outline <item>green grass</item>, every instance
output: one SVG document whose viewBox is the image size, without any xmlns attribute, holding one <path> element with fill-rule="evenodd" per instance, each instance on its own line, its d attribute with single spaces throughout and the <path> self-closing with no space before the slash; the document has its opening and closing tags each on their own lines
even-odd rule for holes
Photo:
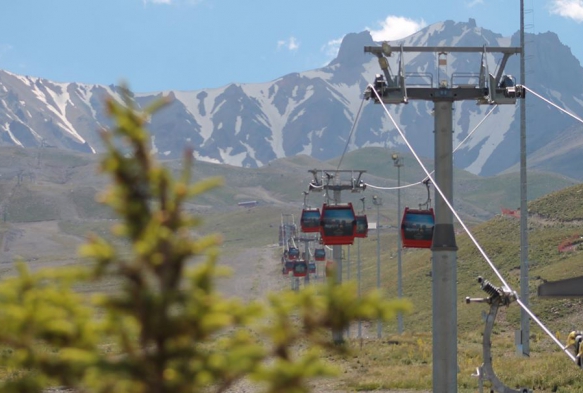
<svg viewBox="0 0 583 393">
<path fill-rule="evenodd" d="M 243 249 L 277 243 L 281 213 L 292 213 L 299 219 L 303 192 L 311 178 L 305 163 L 313 164 L 313 160 L 300 157 L 280 160 L 260 169 L 246 169 L 202 163 L 195 163 L 194 173 L 197 179 L 217 175 L 225 177 L 226 186 L 190 203 L 188 208 L 201 213 L 204 223 L 200 234 L 219 232 L 225 237 L 221 252 L 226 256 L 233 255 Z M 352 354 L 342 357 L 335 355 L 330 358 L 342 367 L 343 372 L 337 382 L 340 390 L 400 389 L 427 390 L 431 382 L 431 252 L 427 250 L 404 250 L 403 255 L 403 293 L 414 305 L 414 312 L 404 317 L 405 336 L 396 338 L 397 322 L 392 320 L 383 327 L 383 340 L 369 339 L 364 341 L 361 350 L 359 341 L 351 341 Z M 530 202 L 529 211 L 545 220 L 531 220 L 529 225 L 530 301 L 533 311 L 552 331 L 560 333 L 562 341 L 569 330 L 582 329 L 583 300 L 541 300 L 536 297 L 536 288 L 544 280 L 555 280 L 580 275 L 583 267 L 583 249 L 559 254 L 557 247 L 562 241 L 579 232 L 578 220 L 583 219 L 583 204 L 580 197 L 583 187 L 579 185 Z M 62 233 L 81 237 L 91 231 L 112 240 L 109 228 L 115 222 L 101 219 L 111 217 L 109 209 L 93 202 L 99 188 L 86 178 L 84 184 L 49 182 L 67 178 L 57 166 L 54 176 L 37 177 L 38 184 L 25 183 L 15 188 L 15 179 L 0 181 L 0 188 L 4 196 L 14 189 L 12 197 L 5 202 L 10 222 L 58 220 Z M 514 355 L 513 337 L 520 317 L 519 306 L 514 304 L 500 313 L 494 338 L 495 368 L 502 380 L 511 386 L 525 385 L 543 391 L 581 392 L 579 385 L 581 373 L 536 326 L 532 325 L 531 358 L 525 360 Z M 487 305 L 465 305 L 463 298 L 484 296 L 475 279 L 479 274 L 499 285 L 494 274 L 465 234 L 457 237 L 458 287 L 459 374 L 460 392 L 476 391 L 477 380 L 470 376 L 482 362 L 481 353 L 482 312 L 488 309 Z M 516 174 L 484 179 L 460 171 L 456 183 L 456 206 L 462 205 L 467 218 L 486 210 L 485 218 L 498 213 L 500 206 L 515 208 L 519 190 Z M 480 224 L 481 217 L 475 217 L 471 231 L 514 290 L 519 287 L 519 221 L 499 216 Z M 370 148 L 346 155 L 344 166 L 365 169 L 370 178 L 394 185 L 396 173 L 386 149 Z M 381 288 L 387 297 L 397 297 L 396 230 L 381 231 Z M 376 288 L 376 233 L 372 231 L 368 238 L 361 240 L 362 290 L 366 292 Z M 532 173 L 529 177 L 531 198 L 572 184 L 571 180 L 556 176 Z M 380 211 L 382 224 L 396 224 L 396 192 L 379 192 L 385 204 Z M 0 154 L 0 164 L 14 162 L 34 168 L 34 154 L 16 150 L 8 158 Z M 403 182 L 418 181 L 423 174 L 414 166 L 409 158 L 401 171 Z M 402 206 L 415 204 L 423 200 L 425 189 L 402 192 Z M 62 200 L 75 206 L 79 219 L 65 219 L 61 217 Z M 344 193 L 342 197 L 360 207 L 358 199 L 365 195 L 368 203 L 375 190 L 367 189 L 364 194 Z M 357 244 L 350 248 L 350 277 L 356 279 Z M 63 161 L 74 174 L 84 163 L 72 157 Z M 259 200 L 260 205 L 250 209 L 236 206 L 237 202 L 251 198 Z M 257 197 L 256 189 L 288 204 L 279 204 Z M 312 193 L 309 202 L 318 206 L 323 202 L 322 194 Z M 98 289 L 114 290 L 116 283 L 111 280 Z M 376 221 L 376 210 L 368 207 L 369 222 Z M 48 163 L 59 165 L 59 158 L 46 157 Z M 368 329 L 376 334 L 375 325 Z M 321 164 L 330 168 L 332 162 Z M 208 205 L 204 210 L 197 205 Z M 343 267 L 348 270 L 348 260 Z M 67 198 L 55 198 L 57 194 Z"/>
<path fill-rule="evenodd" d="M 358 391 L 385 389 L 431 390 L 431 277 L 431 253 L 426 250 L 408 250 L 403 253 L 403 290 L 414 306 L 414 311 L 404 317 L 405 336 L 396 336 L 396 321 L 384 325 L 384 339 L 380 341 L 373 339 L 365 340 L 362 349 L 358 340 L 351 341 L 352 355 L 333 359 L 342 365 L 340 388 Z M 580 231 L 579 227 L 569 224 L 571 220 L 577 219 L 583 201 L 577 198 L 582 186 L 574 186 L 559 193 L 530 203 L 530 211 L 539 214 L 543 207 L 551 220 L 541 221 L 531 220 L 529 225 L 530 307 L 540 320 L 564 342 L 568 331 L 580 330 L 583 319 L 583 299 L 544 300 L 536 297 L 536 288 L 545 280 L 554 280 L 581 275 L 583 264 L 583 249 L 559 254 L 558 243 Z M 538 392 L 583 392 L 580 382 L 581 372 L 537 325 L 531 324 L 531 358 L 522 358 L 515 356 L 514 331 L 520 326 L 520 308 L 514 303 L 499 312 L 493 337 L 494 369 L 500 379 L 510 387 L 526 386 Z M 484 328 L 482 314 L 489 306 L 477 304 L 467 305 L 462 301 L 465 296 L 482 297 L 486 295 L 476 282 L 476 277 L 480 275 L 490 280 L 496 285 L 500 284 L 490 268 L 467 236 L 461 234 L 456 238 L 459 249 L 457 254 L 458 333 L 459 391 L 477 391 L 477 379 L 470 376 L 482 362 L 481 335 Z M 519 220 L 500 216 L 472 228 L 473 234 L 508 283 L 515 289 L 519 289 L 520 253 Z M 381 235 L 381 258 L 382 286 L 388 296 L 396 297 L 396 234 L 389 232 Z M 376 234 L 361 243 L 362 273 L 362 285 L 365 291 L 374 289 L 376 280 Z M 375 326 L 370 326 L 369 335 L 376 333 Z"/>
<path fill-rule="evenodd" d="M 577 185 L 577 186 L 555 192 L 550 194 L 531 203 L 529 207 L 531 214 L 537 214 L 546 218 L 551 218 L 555 220 L 564 221 L 568 222 L 578 220 L 583 220 L 583 185 Z"/>
<path fill-rule="evenodd" d="M 99 218 L 106 219 L 115 217 L 115 213 L 107 206 L 97 201 L 96 198 L 98 195 L 99 191 L 93 187 L 87 186 L 83 186 L 73 189 L 69 194 L 69 198 L 71 202 L 75 207 L 77 214 L 80 219 L 94 219 Z"/>
<path fill-rule="evenodd" d="M 329 360 L 338 365 L 341 371 L 337 387 L 338 391 L 372 391 L 380 389 L 395 389 L 411 391 L 432 391 L 432 367 L 431 334 L 417 335 L 406 334 L 402 336 L 393 336 L 380 340 L 353 340 L 349 341 L 350 351 L 345 355 L 329 355 Z M 513 342 L 508 335 L 497 333 L 493 337 L 494 370 L 499 378 L 508 386 L 513 388 L 528 387 L 538 392 L 565 392 L 582 393 L 583 387 L 580 383 L 581 372 L 561 353 L 549 353 L 535 341 L 532 346 L 532 354 L 530 358 L 520 358 L 513 355 Z M 458 375 L 458 390 L 460 392 L 477 392 L 478 379 L 472 375 L 482 363 L 482 352 L 481 337 L 476 332 L 461 336 L 458 357 L 460 371 Z M 486 388 L 490 384 L 485 382 Z"/>
<path fill-rule="evenodd" d="M 75 220 L 63 220 L 58 223 L 60 232 L 68 235 L 80 237 L 86 237 L 89 233 L 93 233 L 110 241 L 118 239 L 111 234 L 111 228 L 117 222 L 114 220 L 101 220 L 97 221 Z"/>
<path fill-rule="evenodd" d="M 26 185 L 20 185 L 14 189 L 6 206 L 7 215 L 6 216 L 8 222 L 28 222 L 49 221 L 59 219 L 59 207 L 58 203 L 54 197 L 48 194 L 41 192 L 37 187 Z"/>
</svg>

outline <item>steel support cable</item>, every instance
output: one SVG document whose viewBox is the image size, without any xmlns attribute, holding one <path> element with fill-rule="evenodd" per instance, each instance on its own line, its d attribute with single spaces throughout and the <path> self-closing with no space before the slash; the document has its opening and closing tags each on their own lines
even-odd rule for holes
<svg viewBox="0 0 583 393">
<path fill-rule="evenodd" d="M 489 116 L 498 106 L 498 104 L 495 104 L 479 123 L 468 134 L 455 148 L 452 153 L 455 153 L 471 136 L 482 124 Z M 370 187 L 374 189 L 385 190 L 397 190 L 407 188 L 418 185 L 422 184 L 427 178 L 426 176 L 423 180 L 403 186 L 399 187 L 384 187 L 376 186 L 366 183 L 365 183 L 367 187 Z M 431 170 L 431 174 L 435 173 Z"/>
<path fill-rule="evenodd" d="M 583 123 L 583 119 L 582 119 L 560 107 L 549 100 L 545 98 L 531 89 L 523 85 L 524 89 L 525 89 L 531 93 L 549 104 L 553 106 L 564 113 L 582 123 Z"/>
<path fill-rule="evenodd" d="M 498 270 L 470 231 L 450 202 L 445 196 L 439 186 L 434 180 L 429 172 L 422 162 L 402 131 L 398 126 L 396 122 L 382 101 L 382 99 L 372 85 L 369 85 L 371 89 L 375 94 L 377 98 L 382 104 L 385 112 L 393 123 L 405 143 L 421 167 L 433 184 L 435 189 L 440 195 L 450 210 L 474 244 L 492 270 L 504 286 L 515 295 L 517 302 L 532 318 L 543 330 L 561 349 L 565 353 L 574 361 L 576 361 L 575 356 L 568 352 L 563 345 L 526 306 L 520 299 L 518 293 L 511 288 Z"/>
<path fill-rule="evenodd" d="M 354 121 L 350 132 L 343 152 L 339 161 L 338 165 L 336 169 L 336 174 L 337 174 L 339 170 L 345 154 L 347 150 L 354 131 L 364 104 L 365 99 L 364 96 L 361 102 L 361 103 Z M 323 185 L 319 186 L 315 185 L 311 185 L 312 188 L 319 189 L 323 189 L 326 187 Z"/>
<path fill-rule="evenodd" d="M 340 167 L 345 154 L 346 154 L 349 144 L 359 119 L 361 111 L 363 107 L 365 99 L 364 95 L 360 105 L 360 106 L 354 121 L 349 135 L 347 139 L 345 147 L 340 159 L 338 165 L 336 169 L 336 173 L 337 173 Z"/>
<path fill-rule="evenodd" d="M 568 345 L 563 345 L 549 329 L 545 327 L 543 323 L 536 316 L 522 301 L 518 296 L 516 292 L 515 293 L 517 303 L 521 306 L 521 308 L 525 310 L 529 315 L 543 330 L 548 336 L 552 338 L 555 342 L 561 349 L 573 362 L 577 361 L 576 357 L 568 351 Z"/>
</svg>

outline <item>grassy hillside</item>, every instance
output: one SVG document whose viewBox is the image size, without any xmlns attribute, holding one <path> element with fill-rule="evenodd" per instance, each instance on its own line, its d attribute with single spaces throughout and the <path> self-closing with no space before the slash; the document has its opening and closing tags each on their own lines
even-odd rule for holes
<svg viewBox="0 0 583 393">
<path fill-rule="evenodd" d="M 345 386 L 355 388 L 430 388 L 431 354 L 424 350 L 431 342 L 431 252 L 426 250 L 406 250 L 403 255 L 403 294 L 413 302 L 415 311 L 404 318 L 406 336 L 396 336 L 396 322 L 388 324 L 383 330 L 390 340 L 400 345 L 379 348 L 372 343 L 361 350 L 355 359 L 346 358 L 338 359 L 346 366 Z M 530 299 L 531 309 L 551 331 L 556 332 L 563 343 L 568 332 L 582 329 L 583 313 L 583 299 L 549 300 L 536 298 L 536 288 L 545 280 L 556 280 L 580 275 L 583 268 L 583 248 L 560 253 L 557 246 L 564 240 L 581 233 L 580 223 L 583 201 L 580 197 L 583 187 L 579 184 L 529 203 L 530 218 L 529 223 Z M 520 327 L 520 307 L 514 303 L 501 311 L 497 320 L 493 340 L 493 350 L 496 355 L 495 369 L 501 379 L 510 386 L 528 386 L 539 391 L 581 392 L 580 372 L 536 324 L 531 324 L 531 359 L 522 359 L 514 356 L 514 331 Z M 481 363 L 481 333 L 483 329 L 482 313 L 488 310 L 488 305 L 466 305 L 463 300 L 466 296 L 485 297 L 475 280 L 479 275 L 490 280 L 496 285 L 500 285 L 494 274 L 467 235 L 461 233 L 457 238 L 458 311 L 460 386 L 474 392 L 478 382 L 470 376 Z M 519 219 L 498 216 L 472 228 L 472 233 L 511 287 L 519 291 L 520 248 Z M 396 237 L 394 233 L 384 233 L 381 237 L 382 285 L 388 296 L 396 296 Z M 376 287 L 376 234 L 361 243 L 363 285 L 367 290 Z M 364 363 L 370 377 L 355 379 Z M 376 361 L 370 359 L 386 359 L 391 357 L 397 358 L 394 362 Z M 400 367 L 405 361 L 407 373 Z"/>
<path fill-rule="evenodd" d="M 462 170 L 454 169 L 454 194 L 456 207 L 468 217 L 474 217 L 478 220 L 488 219 L 499 213 L 501 208 L 516 209 L 520 204 L 520 180 L 518 172 L 504 174 L 491 177 L 481 177 Z M 397 169 L 393 164 L 390 153 L 387 149 L 379 148 L 367 148 L 354 151 L 346 155 L 341 164 L 341 168 L 352 169 L 363 169 L 367 171 L 365 179 L 368 183 L 384 187 L 397 187 Z M 527 196 L 529 200 L 534 200 L 550 193 L 579 183 L 579 181 L 550 173 L 531 171 L 528 174 L 528 183 Z M 404 165 L 401 169 L 401 185 L 416 183 L 425 178 L 425 173 L 412 155 L 400 153 L 403 158 Z M 425 188 L 420 185 L 402 190 L 402 200 L 405 205 L 414 206 L 425 199 Z M 391 204 L 396 204 L 396 191 L 383 192 L 385 200 Z M 423 160 L 424 164 L 429 171 L 433 171 L 433 164 L 431 160 Z M 335 169 L 338 164 L 338 160 L 333 160 L 329 162 Z"/>
<path fill-rule="evenodd" d="M 1 261 L 7 263 L 19 256 L 34 266 L 44 266 L 56 263 L 76 263 L 76 249 L 89 230 L 106 236 L 113 217 L 110 211 L 95 201 L 95 196 L 106 187 L 107 181 L 96 172 L 98 157 L 73 154 L 52 149 L 32 150 L 0 148 L 0 204 L 3 220 L 0 224 Z M 222 175 L 226 186 L 188 204 L 188 208 L 204 216 L 204 232 L 220 232 L 224 235 L 223 257 L 228 258 L 246 249 L 277 243 L 281 213 L 292 213 L 299 219 L 304 191 L 312 178 L 309 169 L 336 169 L 337 161 L 321 163 L 305 156 L 278 160 L 258 170 L 197 162 L 193 171 L 195 179 Z M 414 304 L 414 312 L 404 318 L 406 336 L 396 337 L 396 320 L 383 327 L 385 345 L 378 345 L 375 326 L 365 326 L 365 335 L 369 338 L 354 357 L 334 358 L 346 371 L 337 383 L 340 389 L 361 390 L 379 388 L 426 389 L 431 379 L 431 252 L 427 250 L 403 250 L 403 294 Z M 572 180 L 552 174 L 529 172 L 529 226 L 532 308 L 553 332 L 560 332 L 562 339 L 569 330 L 581 329 L 583 303 L 579 300 L 538 300 L 535 295 L 538 283 L 579 275 L 583 265 L 583 251 L 578 249 L 568 253 L 559 253 L 558 246 L 562 241 L 580 233 L 583 208 L 580 197 L 583 187 Z M 519 224 L 517 219 L 497 216 L 501 207 L 516 208 L 519 203 L 518 174 L 509 174 L 488 178 L 481 178 L 463 171 L 455 171 L 455 204 L 470 225 L 475 236 L 512 287 L 518 290 L 519 258 Z M 573 391 L 579 375 L 536 326 L 532 327 L 532 358 L 514 361 L 513 331 L 518 328 L 519 308 L 514 304 L 502 312 L 496 325 L 495 350 L 501 357 L 496 370 L 515 370 L 502 375 L 515 385 L 539 386 L 538 391 L 552 391 L 552 385 L 565 386 Z M 494 275 L 465 234 L 458 234 L 458 324 L 460 335 L 460 386 L 474 392 L 477 382 L 470 375 L 481 362 L 482 313 L 489 308 L 484 305 L 466 305 L 462 300 L 467 296 L 484 296 L 475 279 L 479 274 L 497 284 Z M 382 187 L 396 187 L 397 172 L 386 149 L 369 148 L 349 153 L 340 167 L 367 170 L 363 180 L 369 184 Z M 384 204 L 378 211 L 381 224 L 395 226 L 401 212 L 397 212 L 397 193 L 369 186 L 364 193 L 343 193 L 344 201 L 352 201 L 359 211 L 362 206 L 360 198 L 365 197 L 369 222 L 377 222 L 377 209 L 370 203 L 373 195 L 381 196 Z M 382 289 L 389 298 L 397 295 L 396 230 L 388 227 L 380 232 Z M 360 256 L 362 263 L 362 290 L 367 291 L 376 287 L 376 233 L 372 232 L 369 237 L 360 241 Z M 401 170 L 402 184 L 417 182 L 425 176 L 410 156 L 405 155 L 405 165 Z M 426 191 L 422 185 L 401 190 L 402 206 L 415 206 L 426 199 Z M 346 259 L 344 277 L 356 278 L 357 244 L 343 250 Z M 319 207 L 325 200 L 323 193 L 311 193 L 308 202 Z M 250 209 L 238 207 L 237 202 L 257 199 L 258 206 Z M 543 380 L 537 379 L 543 366 L 550 376 Z M 167 162 L 168 167 L 176 171 L 181 170 L 176 162 Z M 274 248 L 273 265 L 280 263 Z M 559 366 L 569 371 L 560 373 L 554 369 Z"/>
</svg>

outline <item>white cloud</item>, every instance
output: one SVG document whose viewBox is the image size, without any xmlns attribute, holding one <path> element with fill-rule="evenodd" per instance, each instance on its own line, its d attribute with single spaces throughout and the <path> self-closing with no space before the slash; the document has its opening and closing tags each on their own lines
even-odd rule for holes
<svg viewBox="0 0 583 393">
<path fill-rule="evenodd" d="M 477 5 L 482 4 L 485 2 L 482 0 L 469 0 L 471 1 L 467 1 L 466 4 L 467 7 L 471 8 Z"/>
<path fill-rule="evenodd" d="M 8 44 L 4 44 L 0 43 L 0 58 L 1 58 L 7 53 L 11 50 L 12 50 L 12 46 Z"/>
<path fill-rule="evenodd" d="M 328 64 L 330 60 L 334 59 L 337 55 L 341 44 L 344 37 L 339 38 L 331 40 L 321 47 L 321 51 L 325 54 L 328 59 L 326 63 L 324 64 Z"/>
<path fill-rule="evenodd" d="M 374 41 L 392 41 L 404 38 L 418 31 L 428 25 L 426 23 L 422 18 L 419 22 L 408 18 L 389 15 L 385 20 L 380 22 L 380 29 L 376 30 L 368 28 Z"/>
<path fill-rule="evenodd" d="M 573 19 L 577 22 L 583 22 L 583 0 L 552 0 L 550 4 L 550 12 L 561 16 L 567 18 Z"/>
<path fill-rule="evenodd" d="M 144 5 L 149 4 L 157 4 L 176 5 L 180 4 L 187 5 L 196 5 L 201 3 L 205 0 L 142 0 Z"/>
<path fill-rule="evenodd" d="M 299 43 L 295 37 L 291 36 L 288 39 L 284 40 L 278 40 L 277 43 L 277 48 L 278 50 L 282 48 L 288 49 L 290 51 L 297 51 L 299 48 L 300 43 Z"/>
</svg>

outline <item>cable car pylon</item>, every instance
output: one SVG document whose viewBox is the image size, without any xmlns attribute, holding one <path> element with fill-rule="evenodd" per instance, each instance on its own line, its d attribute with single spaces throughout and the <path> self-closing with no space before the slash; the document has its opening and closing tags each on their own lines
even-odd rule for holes
<svg viewBox="0 0 583 393">
<path fill-rule="evenodd" d="M 432 287 L 433 387 L 433 393 L 457 393 L 457 248 L 453 223 L 453 212 L 450 206 L 453 201 L 453 118 L 452 114 L 454 101 L 474 100 L 479 104 L 487 105 L 500 104 L 515 104 L 518 98 L 524 98 L 524 87 L 508 82 L 504 71 L 509 57 L 522 51 L 521 47 L 419 47 L 401 46 L 394 48 L 387 42 L 383 42 L 381 46 L 364 46 L 364 52 L 377 56 L 382 73 L 377 75 L 373 83 L 367 87 L 364 96 L 380 104 L 398 104 L 407 103 L 411 100 L 422 100 L 434 102 L 435 179 L 434 183 L 439 193 L 436 197 L 435 223 L 432 246 Z M 407 86 L 404 58 L 404 52 L 424 52 L 444 54 L 446 59 L 440 59 L 438 66 L 438 86 L 433 86 L 433 78 L 428 86 Z M 440 67 L 447 64 L 447 53 L 481 53 L 481 62 L 476 84 L 454 84 L 454 74 L 451 75 L 451 83 L 439 75 Z M 502 54 L 496 75 L 488 73 L 488 57 L 493 53 Z M 409 148 L 428 176 L 432 178 L 388 111 L 384 109 L 398 129 Z M 392 77 L 388 58 L 394 54 L 398 55 L 398 74 Z"/>
<path fill-rule="evenodd" d="M 361 179 L 366 170 L 334 170 L 315 169 L 307 171 L 313 175 L 313 179 L 309 185 L 309 192 L 318 192 L 325 191 L 328 200 L 332 190 L 332 196 L 331 201 L 327 201 L 322 207 L 320 223 L 320 232 L 323 244 L 324 245 L 328 244 L 332 245 L 332 257 L 336 270 L 336 277 L 332 278 L 338 286 L 342 283 L 342 244 L 352 244 L 356 235 L 357 224 L 352 204 L 342 204 L 341 191 L 360 192 L 366 190 L 366 184 Z M 332 332 L 332 337 L 334 344 L 341 344 L 344 342 L 343 331 L 334 329 Z M 344 181 L 340 178 L 342 174 L 350 174 L 350 180 Z"/>
</svg>

